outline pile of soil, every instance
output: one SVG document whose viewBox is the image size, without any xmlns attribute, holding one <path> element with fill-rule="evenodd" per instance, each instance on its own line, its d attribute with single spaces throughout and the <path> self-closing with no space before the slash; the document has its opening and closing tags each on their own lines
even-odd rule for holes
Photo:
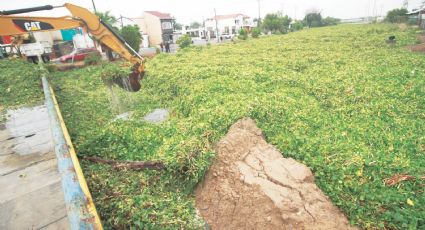
<svg viewBox="0 0 425 230">
<path fill-rule="evenodd" d="M 315 184 L 313 175 L 309 168 L 291 158 L 283 158 L 281 153 L 274 147 L 266 142 L 261 131 L 256 125 L 254 121 L 248 118 L 244 118 L 232 126 L 229 132 L 218 144 L 216 148 L 217 156 L 215 161 L 206 175 L 203 182 L 199 184 L 195 192 L 197 208 L 211 229 L 355 229 L 349 225 L 345 216 L 338 210 Z"/>
</svg>

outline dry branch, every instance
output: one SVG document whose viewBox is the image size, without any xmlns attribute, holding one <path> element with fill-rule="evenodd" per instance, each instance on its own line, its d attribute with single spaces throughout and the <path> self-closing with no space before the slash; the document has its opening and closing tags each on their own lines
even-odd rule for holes
<svg viewBox="0 0 425 230">
<path fill-rule="evenodd" d="M 142 161 L 119 161 L 104 159 L 96 157 L 82 157 L 83 159 L 91 161 L 97 163 L 101 163 L 110 165 L 115 169 L 122 169 L 143 170 L 148 169 L 157 170 L 161 170 L 165 168 L 165 166 L 162 162 Z"/>
</svg>

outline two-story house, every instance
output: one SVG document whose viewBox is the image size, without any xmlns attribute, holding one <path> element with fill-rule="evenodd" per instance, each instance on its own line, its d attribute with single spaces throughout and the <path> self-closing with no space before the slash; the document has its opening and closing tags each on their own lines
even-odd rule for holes
<svg viewBox="0 0 425 230">
<path fill-rule="evenodd" d="M 149 43 L 153 45 L 158 45 L 162 43 L 171 42 L 173 41 L 173 24 L 174 18 L 168 13 L 163 13 L 156 11 L 145 11 L 142 18 L 133 18 L 132 20 L 139 26 L 143 33 L 147 34 L 149 39 Z"/>
<path fill-rule="evenodd" d="M 234 35 L 238 34 L 239 30 L 243 28 L 250 30 L 254 27 L 254 23 L 251 17 L 243 14 L 238 14 L 222 15 L 218 15 L 212 18 L 208 18 L 205 22 L 205 28 L 207 32 L 207 36 L 210 40 L 216 38 L 216 34 L 218 29 L 218 36 L 227 35 Z"/>
</svg>

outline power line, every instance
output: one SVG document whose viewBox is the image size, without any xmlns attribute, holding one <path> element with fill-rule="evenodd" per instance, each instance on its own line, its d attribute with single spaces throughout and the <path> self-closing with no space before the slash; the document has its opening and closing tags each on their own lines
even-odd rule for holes
<svg viewBox="0 0 425 230">
<path fill-rule="evenodd" d="M 92 0 L 92 4 L 94 9 L 94 12 L 97 13 L 97 12 L 94 0 Z"/>
</svg>

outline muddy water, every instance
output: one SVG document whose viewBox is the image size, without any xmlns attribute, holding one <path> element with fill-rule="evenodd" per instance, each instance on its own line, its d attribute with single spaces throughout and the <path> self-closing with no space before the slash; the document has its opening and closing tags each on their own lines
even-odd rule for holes
<svg viewBox="0 0 425 230">
<path fill-rule="evenodd" d="M 49 120 L 46 107 L 44 105 L 31 108 L 23 108 L 15 110 L 8 110 L 6 113 L 6 122 L 1 125 L 2 129 L 0 129 L 0 150 L 3 155 L 10 153 L 21 155 L 27 155 L 37 153 L 42 154 L 50 151 L 53 147 L 52 135 L 51 133 Z"/>
<path fill-rule="evenodd" d="M 123 113 L 123 109 L 124 111 L 122 104 L 120 103 L 120 99 L 116 92 L 115 91 L 116 89 L 112 85 L 108 85 L 109 96 L 110 108 L 110 109 L 113 114 L 119 114 Z"/>
<path fill-rule="evenodd" d="M 141 102 L 137 99 L 137 95 L 133 92 L 127 92 L 120 88 L 116 87 L 112 85 L 108 85 L 110 111 L 116 117 L 111 121 L 124 120 L 128 120 L 132 118 L 133 112 L 131 110 L 137 107 L 137 103 Z M 146 115 L 143 119 L 147 122 L 154 124 L 159 124 L 168 119 L 169 115 L 169 110 L 162 108 L 157 108 Z"/>
<path fill-rule="evenodd" d="M 0 229 L 40 229 L 46 227 L 50 229 L 69 229 L 68 224 L 66 207 L 62 190 L 61 179 L 58 169 L 48 114 L 46 106 L 37 106 L 32 108 L 24 108 L 6 111 L 1 117 L 0 128 Z"/>
<path fill-rule="evenodd" d="M 155 109 L 154 111 L 146 115 L 144 118 L 145 121 L 151 123 L 155 124 L 159 124 L 166 120 L 169 116 L 169 111 L 166 109 Z"/>
<path fill-rule="evenodd" d="M 6 121 L 0 125 L 0 173 L 1 175 L 9 173 L 17 169 L 48 159 L 55 158 L 52 154 L 54 147 L 47 109 L 44 105 L 31 108 L 24 108 L 13 110 L 8 110 L 5 115 Z"/>
</svg>

